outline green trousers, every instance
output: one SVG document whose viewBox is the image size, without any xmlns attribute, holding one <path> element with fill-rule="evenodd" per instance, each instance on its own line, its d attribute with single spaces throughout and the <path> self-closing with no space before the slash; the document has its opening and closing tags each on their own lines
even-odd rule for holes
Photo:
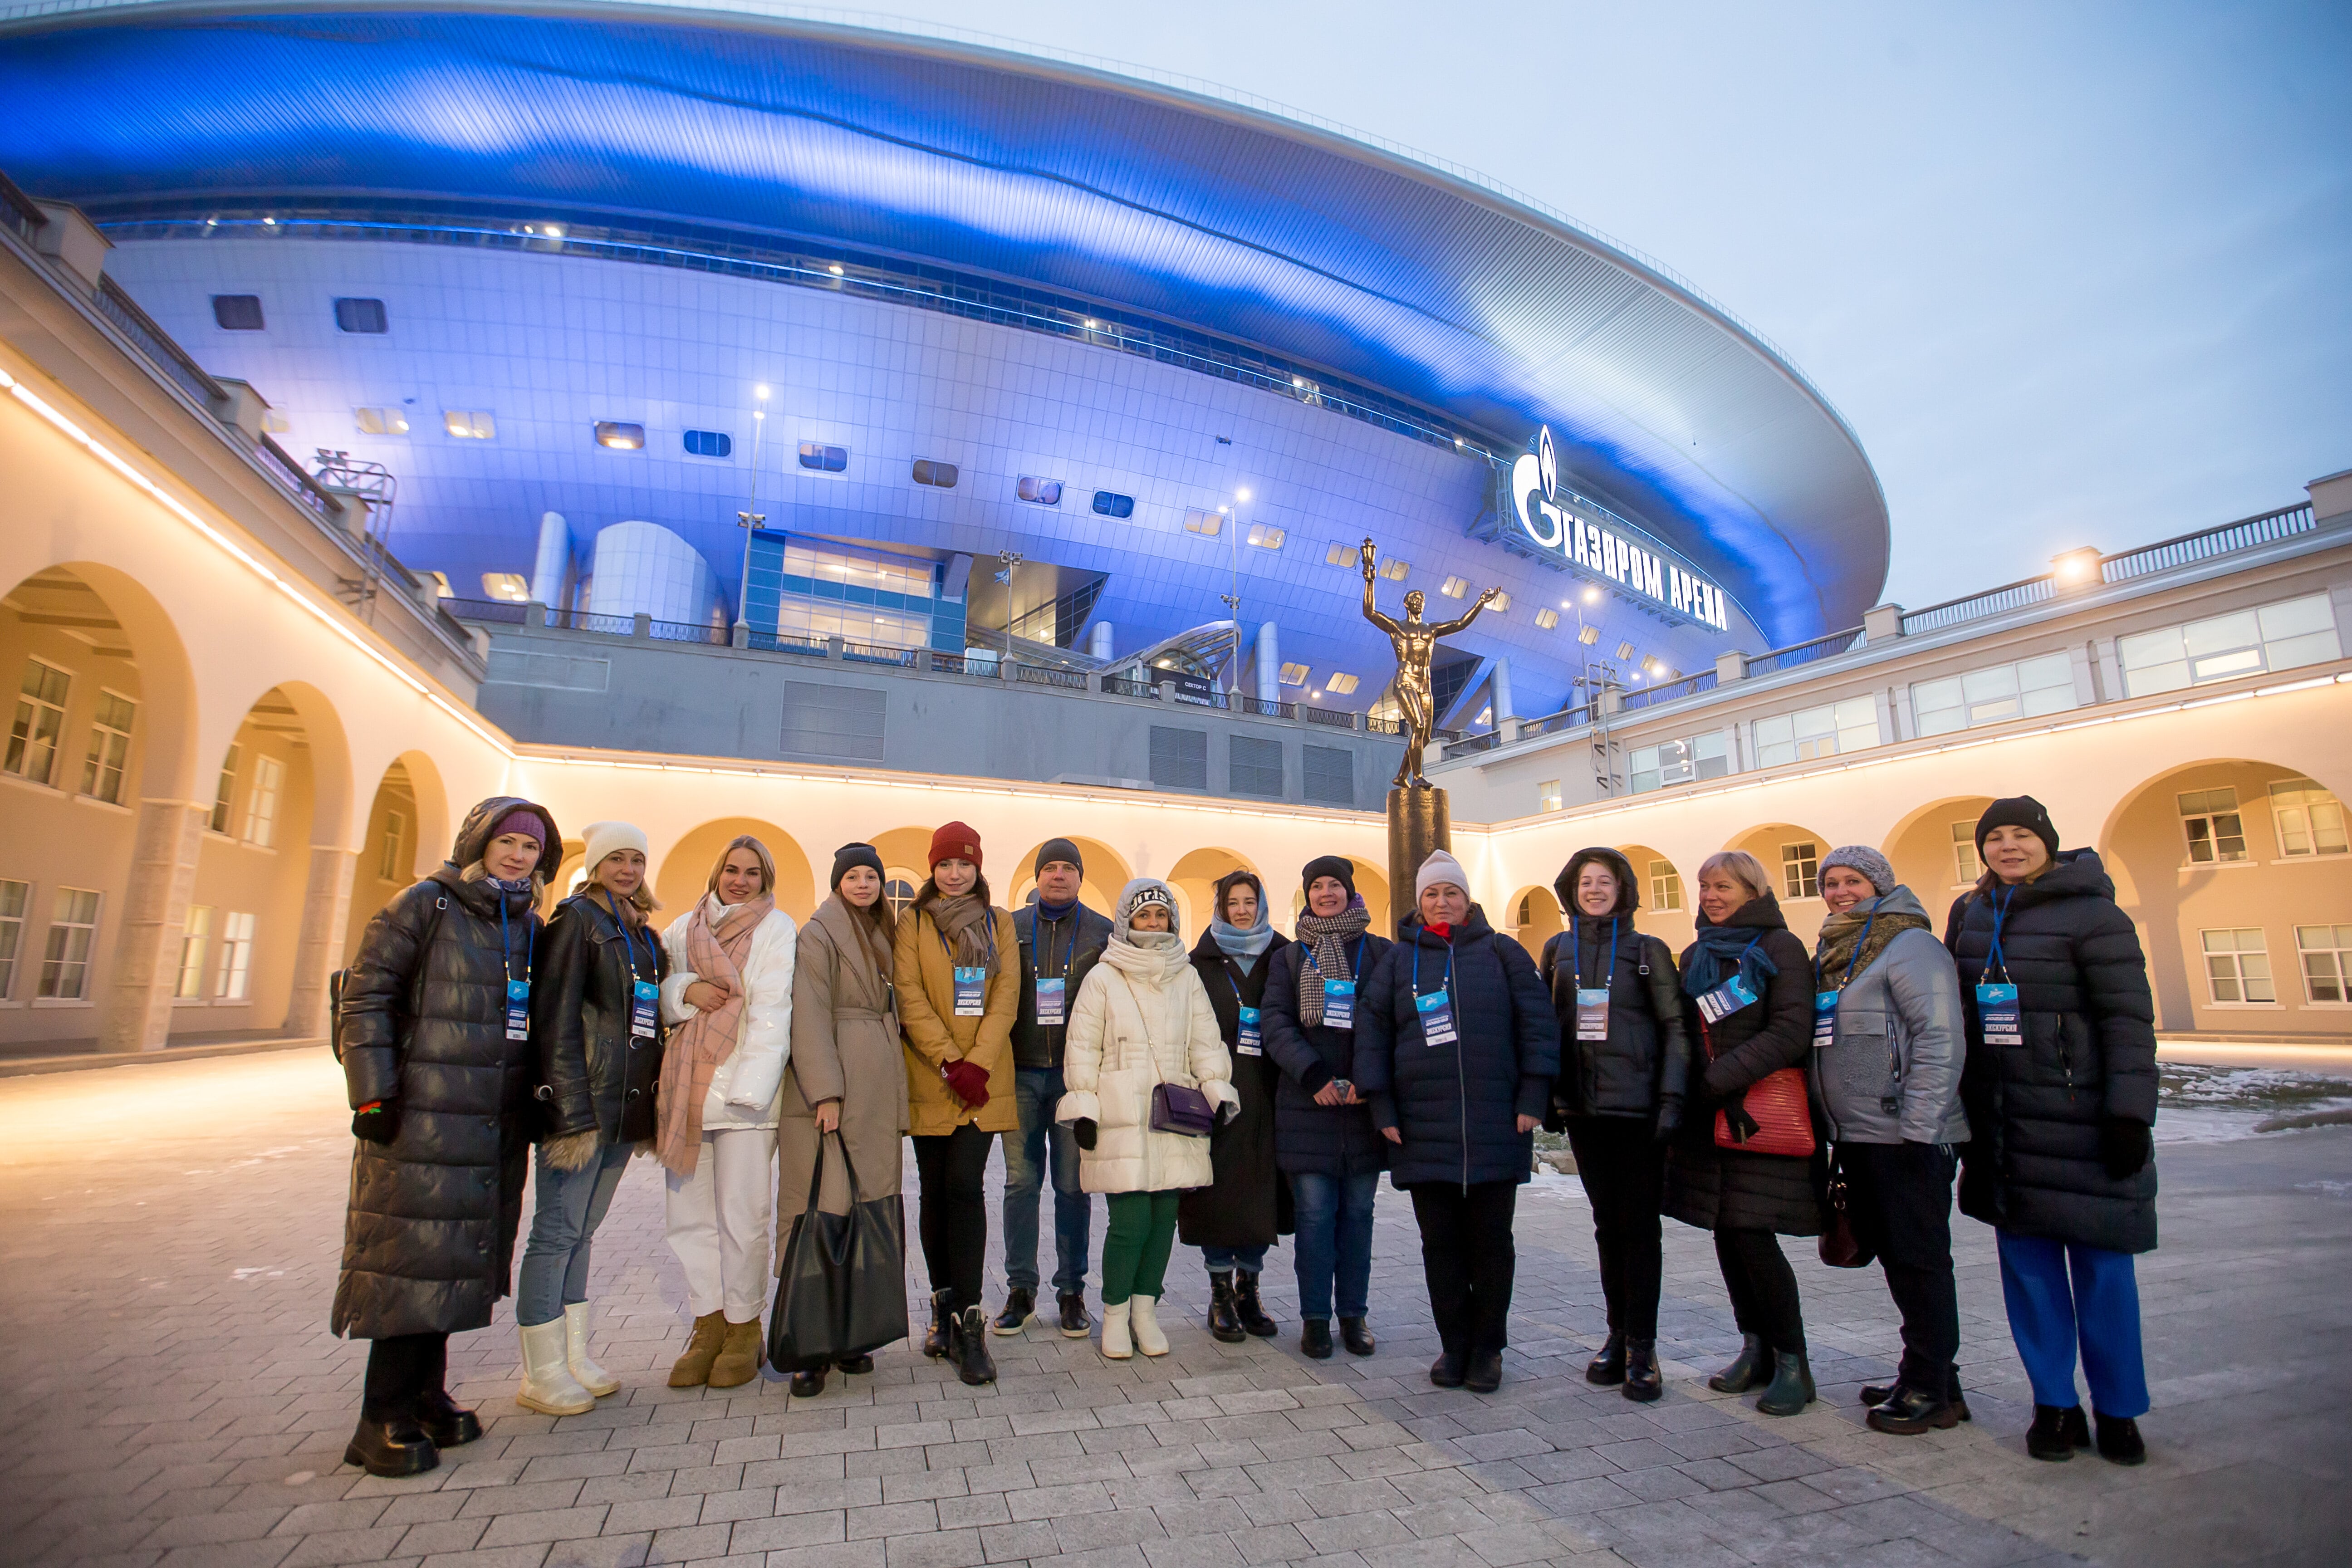
<svg viewBox="0 0 2352 1568">
<path fill-rule="evenodd" d="M 1157 1299 L 1161 1293 L 1177 1226 L 1180 1193 L 1171 1191 L 1156 1193 L 1124 1193 L 1107 1195 L 1108 1221 L 1102 1258 L 1103 1300 L 1106 1306 L 1117 1306 L 1137 1293 Z"/>
</svg>

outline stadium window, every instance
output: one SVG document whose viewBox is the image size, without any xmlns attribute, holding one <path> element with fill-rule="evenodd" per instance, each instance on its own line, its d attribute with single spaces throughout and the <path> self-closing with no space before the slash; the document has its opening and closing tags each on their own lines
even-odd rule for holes
<svg viewBox="0 0 2352 1568">
<path fill-rule="evenodd" d="M 1334 695 L 1340 696 L 1352 695 L 1357 689 L 1360 679 L 1355 673 L 1335 671 L 1327 678 L 1324 689 Z"/>
<path fill-rule="evenodd" d="M 1457 575 L 1449 574 L 1444 579 L 1439 590 L 1445 597 L 1459 599 L 1465 595 L 1468 584 L 1466 579 Z"/>
<path fill-rule="evenodd" d="M 1023 502 L 1049 507 L 1058 506 L 1064 486 L 1062 480 L 1024 475 L 1018 478 L 1016 484 L 1016 498 Z"/>
<path fill-rule="evenodd" d="M 1095 513 L 1118 519 L 1132 517 L 1135 502 L 1131 496 L 1098 489 L 1093 494 L 1092 510 Z"/>
<path fill-rule="evenodd" d="M 1250 525 L 1245 535 L 1245 542 L 1252 546 L 1273 551 L 1280 551 L 1286 539 L 1286 530 L 1269 524 L 1258 523 Z"/>
<path fill-rule="evenodd" d="M 5 755 L 5 771 L 38 784 L 52 784 L 71 678 L 68 672 L 37 658 L 28 659 L 15 711 Z"/>
<path fill-rule="evenodd" d="M 1343 542 L 1334 542 L 1327 545 L 1325 558 L 1327 565 L 1346 566 L 1355 563 L 1360 559 L 1359 547 Z"/>
<path fill-rule="evenodd" d="M 2077 705 L 2071 659 L 2063 653 L 1966 672 L 1954 678 L 1912 684 L 1911 695 L 1916 735 L 1924 737 L 2025 717 L 2034 717 L 2070 710 Z"/>
<path fill-rule="evenodd" d="M 1279 684 L 1297 688 L 1305 686 L 1310 673 L 1310 667 L 1303 663 L 1286 662 L 1280 665 L 1278 676 Z"/>
<path fill-rule="evenodd" d="M 1769 767 L 1842 754 L 1879 744 L 1880 737 L 1874 699 L 1864 696 L 1758 721 L 1753 725 L 1759 767 Z"/>
<path fill-rule="evenodd" d="M 137 704 L 132 700 L 102 689 L 100 694 L 81 783 L 80 794 L 112 804 L 121 804 L 121 785 Z"/>
<path fill-rule="evenodd" d="M 444 410 L 445 431 L 455 438 L 488 440 L 494 439 L 496 433 L 494 416 L 490 411 L 472 410 Z"/>
<path fill-rule="evenodd" d="M 338 330 L 345 333 L 375 335 L 387 333 L 388 324 L 384 304 L 381 300 L 366 298 L 336 298 L 332 303 Z"/>
<path fill-rule="evenodd" d="M 622 451 L 641 451 L 645 445 L 645 430 L 641 424 L 613 421 L 599 421 L 594 424 L 593 438 L 596 444 L 605 448 Z"/>
<path fill-rule="evenodd" d="M 1580 627 L 1578 639 L 1580 644 L 1587 647 L 1597 646 L 1601 634 L 1601 629 L 1596 626 L 1585 625 Z"/>
<path fill-rule="evenodd" d="M 1562 797 L 1560 781 L 1557 779 L 1540 781 L 1537 786 L 1537 811 L 1541 812 L 1552 812 L 1561 809 Z"/>
<path fill-rule="evenodd" d="M 1783 878 L 1783 897 L 1792 900 L 1819 897 L 1818 863 L 1821 851 L 1817 844 L 1809 840 L 1780 845 L 1780 857 Z"/>
<path fill-rule="evenodd" d="M 22 880 L 0 879 L 0 1001 L 12 995 L 15 974 L 23 949 L 23 937 L 31 895 L 30 884 Z"/>
<path fill-rule="evenodd" d="M 485 595 L 493 600 L 523 604 L 528 600 L 530 587 L 522 574 L 512 573 L 484 573 L 480 580 Z"/>
<path fill-rule="evenodd" d="M 1224 520 L 1222 513 L 1213 510 L 1194 508 L 1186 510 L 1184 525 L 1186 531 L 1205 537 L 1214 538 L 1221 534 Z"/>
<path fill-rule="evenodd" d="M 1678 873 L 1671 862 L 1661 859 L 1652 859 L 1647 867 L 1652 909 L 1661 911 L 1679 911 L 1682 907 L 1682 887 Z"/>
<path fill-rule="evenodd" d="M 960 480 L 960 469 L 956 465 L 927 458 L 917 458 L 912 462 L 911 476 L 915 484 L 943 489 L 954 489 Z"/>
<path fill-rule="evenodd" d="M 2286 858 L 2342 855 L 2347 853 L 2347 830 L 2344 807 L 2335 796 L 2310 779 L 2274 780 L 2268 788 L 2275 821 L 2281 855 Z"/>
<path fill-rule="evenodd" d="M 1494 615 L 1507 613 L 1510 607 L 1511 596 L 1507 592 L 1497 590 L 1488 603 L 1487 607 Z"/>
<path fill-rule="evenodd" d="M 404 436 L 409 433 L 409 423 L 401 410 L 389 407 L 355 407 L 352 412 L 356 428 L 360 433 L 377 436 Z"/>
<path fill-rule="evenodd" d="M 2247 860 L 2246 840 L 2234 787 L 2225 787 L 2178 793 L 2177 802 L 2183 826 L 2189 864 L 2234 863 Z"/>
<path fill-rule="evenodd" d="M 223 331 L 257 331 L 266 330 L 262 304 L 257 295 L 223 295 L 212 297 L 211 302 L 216 326 Z"/>
<path fill-rule="evenodd" d="M 1951 822 L 1949 827 L 1956 877 L 1955 886 L 1971 886 L 1981 879 L 1985 868 L 1978 852 L 1974 833 L 1976 824 L 1972 819 Z"/>
<path fill-rule="evenodd" d="M 1402 559 L 1392 557 L 1381 561 L 1376 574 L 1384 579 L 1394 582 L 1404 581 L 1411 570 L 1410 564 Z"/>
<path fill-rule="evenodd" d="M 802 441 L 798 447 L 798 465 L 804 470 L 825 472 L 842 472 L 845 470 L 849 454 L 845 447 L 813 441 Z"/>
<path fill-rule="evenodd" d="M 1627 758 L 1629 788 L 1631 793 L 1642 793 L 1672 785 L 1725 776 L 1729 770 L 1725 731 L 1717 730 L 1632 750 Z"/>
<path fill-rule="evenodd" d="M 2277 1002 L 2263 931 L 2257 927 L 2201 931 L 2200 937 L 2211 1002 L 2217 1005 L 2269 1005 Z"/>
<path fill-rule="evenodd" d="M 60 887 L 53 903 L 37 994 L 44 1000 L 81 1000 L 87 998 L 89 959 L 94 943 L 100 903 L 99 891 Z"/>
<path fill-rule="evenodd" d="M 1536 625 L 1541 629 L 1549 630 L 1556 628 L 1559 618 L 1556 610 L 1547 606 L 1538 609 L 1534 617 Z"/>
<path fill-rule="evenodd" d="M 2117 639 L 2117 655 L 2127 696 L 2137 697 L 2254 673 L 2277 670 L 2337 658 L 2342 654 L 2328 595 L 2325 593 Z"/>
<path fill-rule="evenodd" d="M 2352 1002 L 2352 925 L 2299 925 L 2295 929 L 2299 957 L 2307 1002 L 2316 1005 L 2341 1005 Z M 0 927 L 0 963 L 5 963 L 10 950 L 4 927 Z M 0 899 L 4 899 L 8 886 L 24 887 L 20 884 L 0 884 Z M 0 902 L 0 920 L 5 920 L 5 904 Z"/>
<path fill-rule="evenodd" d="M 723 432 L 690 429 L 684 432 L 683 441 L 684 448 L 688 455 L 710 458 L 728 458 L 731 457 L 731 436 Z"/>
</svg>

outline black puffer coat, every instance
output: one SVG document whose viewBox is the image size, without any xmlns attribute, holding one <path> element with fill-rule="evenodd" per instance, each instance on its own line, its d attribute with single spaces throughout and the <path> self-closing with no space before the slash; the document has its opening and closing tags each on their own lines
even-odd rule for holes
<svg viewBox="0 0 2352 1568">
<path fill-rule="evenodd" d="M 538 813 L 551 847 L 562 842 L 551 816 L 526 801 L 499 796 L 476 806 L 459 831 L 450 863 L 401 894 L 370 921 L 342 988 L 336 1027 L 351 1107 L 388 1100 L 400 1105 L 398 1134 L 387 1144 L 359 1141 L 353 1163 L 343 1255 L 331 1320 L 331 1331 L 368 1339 L 485 1328 L 508 1288 L 523 1197 L 537 1059 L 531 1042 L 506 1039 L 506 982 L 529 975 L 538 921 L 528 893 L 502 893 L 485 880 L 462 880 L 462 870 L 478 861 L 496 822 L 519 808 Z M 541 864 L 551 874 L 561 850 Z"/>
<path fill-rule="evenodd" d="M 1664 1120 L 1666 1126 L 1679 1125 L 1689 1076 L 1690 1049 L 1673 953 L 1660 939 L 1635 931 L 1630 910 L 1612 919 L 1580 917 L 1547 942 L 1538 966 L 1550 994 L 1561 1037 L 1561 1069 L 1551 1092 L 1551 1123 L 1571 1115 Z M 1577 990 L 1605 985 L 1610 992 L 1607 1038 L 1601 1042 L 1577 1039 Z"/>
<path fill-rule="evenodd" d="M 1315 1094 L 1336 1079 L 1355 1079 L 1358 1031 L 1300 1023 L 1297 997 L 1298 973 L 1314 952 L 1311 944 L 1295 942 L 1273 953 L 1265 985 L 1262 1017 L 1267 1053 L 1281 1071 L 1276 1091 L 1276 1159 L 1283 1172 L 1342 1177 L 1376 1173 L 1386 1168 L 1389 1144 L 1374 1127 L 1368 1103 L 1326 1107 L 1315 1101 Z M 1360 987 L 1391 945 L 1386 938 L 1367 934 L 1345 949 Z"/>
<path fill-rule="evenodd" d="M 1669 1146 L 1663 1212 L 1704 1230 L 1762 1229 L 1796 1237 L 1821 1234 L 1820 1191 L 1825 1178 L 1825 1159 L 1821 1150 L 1822 1118 L 1813 1113 L 1817 1152 L 1810 1159 L 1718 1148 L 1714 1142 L 1717 1111 L 1730 1099 L 1778 1068 L 1806 1066 L 1811 1051 L 1814 989 L 1811 953 L 1788 930 L 1776 899 L 1769 892 L 1741 906 L 1724 924 L 1763 932 L 1759 950 L 1776 967 L 1758 1002 L 1706 1026 L 1695 1002 L 1685 998 L 1685 1028 L 1700 1045 L 1699 1058 L 1706 1064 L 1691 1095 L 1682 1129 Z M 1686 973 L 1696 947 L 1681 955 Z"/>
<path fill-rule="evenodd" d="M 1247 963 L 1226 957 L 1212 931 L 1205 931 L 1190 956 L 1216 1015 L 1221 1037 L 1232 1056 L 1232 1082 L 1241 1100 L 1239 1111 L 1212 1132 L 1213 1185 L 1183 1193 L 1179 1205 L 1179 1238 L 1189 1246 L 1238 1247 L 1272 1245 L 1279 1234 L 1294 1230 L 1287 1185 L 1277 1168 L 1275 1151 L 1276 1084 L 1282 1075 L 1263 1049 L 1264 1017 L 1261 1003 L 1274 959 L 1289 941 L 1276 932 L 1268 950 Z M 1260 1007 L 1260 1055 L 1247 1055 L 1239 1050 L 1239 1007 Z"/>
<path fill-rule="evenodd" d="M 584 889 L 559 904 L 540 941 L 539 973 L 533 986 L 531 1032 L 538 1054 L 541 1137 L 551 1139 L 594 1129 L 604 1143 L 644 1142 L 656 1135 L 656 1091 L 662 1064 L 664 1031 L 656 1002 L 654 1037 L 635 1037 L 630 1026 L 635 982 L 640 978 L 657 986 L 668 972 L 667 952 L 650 927 L 626 934 L 599 894 Z"/>
<path fill-rule="evenodd" d="M 1530 1179 L 1532 1135 L 1517 1131 L 1516 1116 L 1542 1117 L 1559 1061 L 1558 1024 L 1533 961 L 1515 940 L 1496 936 L 1475 904 L 1449 941 L 1424 928 L 1416 911 L 1399 923 L 1399 937 L 1359 989 L 1356 1082 L 1371 1100 L 1375 1126 L 1400 1128 L 1402 1141 L 1391 1152 L 1391 1181 L 1399 1189 L 1423 1183 L 1462 1185 Z M 1456 1042 L 1428 1046 L 1414 996 L 1446 984 L 1448 947 Z"/>
<path fill-rule="evenodd" d="M 2121 1180 L 2109 1177 L 2100 1158 L 2099 1122 L 2108 1117 L 2152 1125 L 2158 1101 L 2152 995 L 2134 922 L 2115 904 L 2113 883 L 2094 850 L 2063 851 L 2044 876 L 2015 888 L 2000 930 L 2008 978 L 2019 987 L 2022 1045 L 1997 1048 L 1985 1045 L 1975 986 L 1986 978 L 1998 894 L 1967 894 L 1952 907 L 1946 935 L 1958 969 L 1968 1042 L 1961 1097 L 1974 1141 L 1966 1152 L 1959 1200 L 1964 1214 L 2014 1233 L 2126 1253 L 2147 1252 L 2158 1246 L 2155 1163 Z"/>
</svg>

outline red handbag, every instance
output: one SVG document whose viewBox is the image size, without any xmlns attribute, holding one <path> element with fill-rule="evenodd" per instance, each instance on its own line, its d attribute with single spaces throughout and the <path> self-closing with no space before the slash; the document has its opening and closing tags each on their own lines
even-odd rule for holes
<svg viewBox="0 0 2352 1568">
<path fill-rule="evenodd" d="M 1805 1069 L 1784 1068 L 1769 1074 L 1717 1113 L 1714 1140 L 1717 1147 L 1780 1156 L 1808 1157 L 1815 1152 L 1816 1145 L 1810 1115 Z"/>
</svg>

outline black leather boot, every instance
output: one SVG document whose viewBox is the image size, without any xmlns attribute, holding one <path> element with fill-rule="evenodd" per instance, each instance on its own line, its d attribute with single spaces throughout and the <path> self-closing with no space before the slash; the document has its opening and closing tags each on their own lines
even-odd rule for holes
<svg viewBox="0 0 2352 1568">
<path fill-rule="evenodd" d="M 2033 1420 L 2025 1439 L 2030 1456 L 2037 1459 L 2054 1462 L 2069 1461 L 2077 1448 L 2091 1446 L 2088 1424 L 2079 1405 L 2063 1408 L 2035 1404 Z"/>
<path fill-rule="evenodd" d="M 1596 1385 L 1613 1386 L 1622 1383 L 1627 1376 L 1627 1342 L 1623 1335 L 1612 1332 L 1608 1337 L 1601 1351 L 1588 1365 L 1585 1371 L 1586 1381 Z"/>
<path fill-rule="evenodd" d="M 1333 1353 L 1333 1344 L 1329 1322 L 1327 1319 L 1310 1318 L 1303 1321 L 1300 1346 L 1302 1353 L 1312 1359 L 1329 1359 Z"/>
<path fill-rule="evenodd" d="M 1375 1353 L 1377 1342 L 1370 1331 L 1365 1317 L 1343 1317 L 1339 1320 L 1341 1342 L 1351 1354 L 1361 1357 L 1368 1357 Z"/>
<path fill-rule="evenodd" d="M 1264 1310 L 1258 1294 L 1258 1275 L 1244 1271 L 1236 1271 L 1234 1278 L 1234 1307 L 1241 1325 L 1249 1335 L 1269 1339 L 1278 1333 L 1278 1324 Z"/>
<path fill-rule="evenodd" d="M 856 1356 L 840 1360 L 836 1364 L 844 1374 L 866 1374 L 873 1372 L 875 1363 L 871 1353 L 863 1353 Z"/>
<path fill-rule="evenodd" d="M 438 1449 L 416 1421 L 404 1415 L 379 1421 L 362 1415 L 344 1454 L 344 1462 L 362 1468 L 371 1474 L 383 1477 L 409 1476 L 430 1470 L 438 1465 Z"/>
<path fill-rule="evenodd" d="M 1433 1363 L 1429 1371 L 1429 1379 L 1433 1385 L 1442 1388 L 1458 1388 L 1464 1384 L 1469 1356 L 1465 1352 L 1445 1351 Z"/>
<path fill-rule="evenodd" d="M 1864 1420 L 1872 1430 L 1893 1435 L 1918 1435 L 1932 1429 L 1949 1429 L 1958 1425 L 1959 1414 L 1949 1402 L 1940 1400 L 1928 1392 L 1898 1384 L 1889 1397 L 1871 1407 Z"/>
<path fill-rule="evenodd" d="M 1212 1300 L 1209 1311 L 1209 1325 L 1213 1338 L 1221 1342 L 1236 1343 L 1244 1342 L 1247 1337 L 1237 1312 L 1233 1274 L 1226 1272 L 1212 1272 L 1210 1276 L 1212 1287 Z"/>
<path fill-rule="evenodd" d="M 1874 1407 L 1885 1404 L 1901 1390 L 1899 1380 L 1897 1384 L 1864 1385 L 1859 1392 L 1860 1402 L 1866 1407 Z M 1948 1402 L 1959 1422 L 1970 1422 L 1972 1417 L 1964 1395 L 1958 1392 L 1956 1384 L 1955 1390 Z"/>
<path fill-rule="evenodd" d="M 997 1373 L 988 1343 L 989 1334 L 988 1321 L 982 1308 L 973 1306 L 966 1309 L 955 1321 L 953 1331 L 955 1359 L 960 1380 L 969 1385 L 983 1385 L 995 1382 Z"/>
<path fill-rule="evenodd" d="M 2121 1465 L 2137 1466 L 2145 1462 L 2146 1451 L 2144 1441 L 2137 1430 L 2135 1418 L 2108 1416 L 2094 1411 L 2096 1432 L 2096 1449 L 2102 1458 Z"/>
<path fill-rule="evenodd" d="M 1465 1386 L 1471 1392 L 1483 1394 L 1496 1392 L 1502 1381 L 1502 1360 L 1500 1351 L 1488 1350 L 1473 1352 L 1468 1361 L 1465 1374 Z"/>
<path fill-rule="evenodd" d="M 1815 1395 L 1805 1352 L 1779 1352 L 1775 1356 L 1773 1376 L 1756 1407 L 1760 1414 L 1777 1416 L 1795 1415 L 1801 1413 Z"/>
<path fill-rule="evenodd" d="M 935 1291 L 932 1296 L 933 1317 L 923 1345 L 923 1354 L 935 1359 L 947 1356 L 950 1352 L 951 1336 L 950 1324 L 954 1316 L 952 1306 L 952 1291 L 943 1289 Z"/>
<path fill-rule="evenodd" d="M 458 1407 L 444 1389 L 431 1389 L 417 1398 L 417 1422 L 436 1448 L 455 1447 L 478 1440 L 484 1433 L 476 1412 Z"/>
<path fill-rule="evenodd" d="M 1656 1358 L 1654 1341 L 1629 1339 L 1626 1342 L 1626 1356 L 1622 1393 L 1626 1399 L 1643 1403 L 1656 1401 L 1663 1393 L 1662 1374 Z"/>
<path fill-rule="evenodd" d="M 1093 1327 L 1087 1310 L 1083 1291 L 1057 1293 L 1060 1331 L 1065 1338 L 1081 1339 L 1087 1336 Z"/>
<path fill-rule="evenodd" d="M 1736 1394 L 1745 1392 L 1765 1382 L 1772 1374 L 1772 1356 L 1759 1335 L 1743 1333 L 1743 1348 L 1732 1363 L 1708 1379 L 1708 1386 L 1718 1392 Z"/>
<path fill-rule="evenodd" d="M 827 1378 L 826 1369 L 819 1367 L 812 1370 L 799 1371 L 793 1373 L 790 1382 L 790 1391 L 793 1395 L 804 1398 L 815 1397 L 823 1393 Z"/>
<path fill-rule="evenodd" d="M 992 1326 L 994 1333 L 1008 1337 L 1020 1335 L 1034 1315 L 1034 1290 L 1016 1287 L 1009 1289 L 1004 1308 Z"/>
</svg>

